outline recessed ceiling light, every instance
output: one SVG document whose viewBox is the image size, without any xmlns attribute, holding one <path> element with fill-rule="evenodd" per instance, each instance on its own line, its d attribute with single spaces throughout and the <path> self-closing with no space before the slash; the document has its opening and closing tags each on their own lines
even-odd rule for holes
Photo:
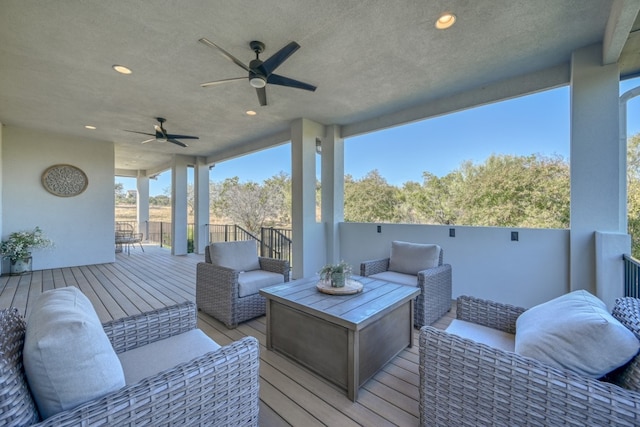
<svg viewBox="0 0 640 427">
<path fill-rule="evenodd" d="M 250 116 L 254 116 L 258 113 L 255 112 L 257 111 L 250 110 L 246 111 L 246 114 Z"/>
<path fill-rule="evenodd" d="M 132 70 L 124 66 L 115 64 L 117 65 L 113 65 L 112 68 L 119 73 L 126 75 L 128 75 L 132 74 Z"/>
<path fill-rule="evenodd" d="M 455 22 L 456 20 L 456 16 L 452 13 L 443 13 L 437 20 L 434 26 L 438 29 L 447 29 L 451 27 Z"/>
<path fill-rule="evenodd" d="M 90 125 L 86 125 L 85 128 L 91 130 L 95 130 L 98 129 L 94 126 Z"/>
</svg>

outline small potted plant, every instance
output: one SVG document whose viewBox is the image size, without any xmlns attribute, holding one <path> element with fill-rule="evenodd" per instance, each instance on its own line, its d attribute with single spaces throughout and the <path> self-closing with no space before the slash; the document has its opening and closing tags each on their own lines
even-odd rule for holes
<svg viewBox="0 0 640 427">
<path fill-rule="evenodd" d="M 335 264 L 328 264 L 323 267 L 319 272 L 320 278 L 326 283 L 330 283 L 332 287 L 344 287 L 346 283 L 349 279 L 352 273 L 350 265 L 343 261 L 339 262 L 341 263 Z"/>
<path fill-rule="evenodd" d="M 42 230 L 37 226 L 31 231 L 23 231 L 10 233 L 8 240 L 2 242 L 0 246 L 0 251 L 3 256 L 10 259 L 10 275 L 16 275 L 24 274 L 31 271 L 31 250 L 37 248 L 42 248 L 51 246 L 52 242 L 44 237 Z"/>
</svg>

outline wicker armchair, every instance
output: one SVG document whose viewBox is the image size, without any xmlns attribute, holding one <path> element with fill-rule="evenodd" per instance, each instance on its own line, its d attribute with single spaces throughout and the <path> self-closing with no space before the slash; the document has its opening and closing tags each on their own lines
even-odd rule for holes
<svg viewBox="0 0 640 427">
<path fill-rule="evenodd" d="M 229 328 L 235 328 L 239 323 L 266 314 L 266 300 L 259 294 L 257 289 L 249 295 L 241 296 L 239 281 L 242 272 L 238 269 L 223 266 L 212 263 L 211 246 L 206 246 L 205 251 L 205 262 L 197 264 L 196 281 L 196 302 L 199 309 L 224 323 Z M 259 264 L 260 270 L 281 275 L 278 281 L 279 283 L 288 282 L 290 277 L 290 266 L 288 261 L 256 256 Z M 223 242 L 229 245 L 238 242 Z M 276 283 L 268 283 L 263 286 L 270 286 Z"/>
<path fill-rule="evenodd" d="M 27 425 L 50 426 L 107 425 L 164 425 L 214 426 L 258 425 L 259 395 L 259 344 L 255 338 L 247 337 L 219 349 L 120 389 L 95 400 L 52 416 L 41 422 L 30 397 L 24 400 L 24 393 L 30 393 L 26 381 L 22 364 L 22 351 L 25 333 L 25 322 L 17 313 L 17 309 L 0 310 L 0 322 L 2 329 L 0 340 L 0 425 L 22 426 Z M 189 302 L 102 324 L 116 354 L 194 329 L 197 321 L 195 303 Z"/>
<path fill-rule="evenodd" d="M 481 425 L 504 426 L 557 426 L 564 425 L 587 426 L 636 426 L 640 424 L 640 393 L 624 389 L 613 384 L 580 376 L 567 371 L 554 368 L 530 358 L 485 345 L 427 326 L 421 329 L 419 338 L 420 364 L 419 372 L 420 376 L 420 425 L 426 426 Z M 515 321 L 525 309 L 467 297 L 460 297 L 457 301 L 457 318 L 510 333 L 515 333 Z"/>
<path fill-rule="evenodd" d="M 450 264 L 443 264 L 443 249 L 440 249 L 438 263 L 437 267 L 427 269 L 419 271 L 413 282 L 421 289 L 421 293 L 416 299 L 414 306 L 414 325 L 418 328 L 435 322 L 451 309 L 452 301 L 452 268 Z M 390 258 L 381 258 L 383 259 L 370 260 L 362 262 L 360 266 L 360 275 L 364 277 L 371 276 L 392 282 L 396 282 L 395 277 L 387 277 L 390 263 Z M 399 281 L 396 283 L 409 284 L 404 282 Z"/>
</svg>

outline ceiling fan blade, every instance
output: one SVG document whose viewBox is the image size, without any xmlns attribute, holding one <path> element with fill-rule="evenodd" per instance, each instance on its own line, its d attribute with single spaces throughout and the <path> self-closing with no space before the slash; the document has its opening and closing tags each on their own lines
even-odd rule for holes
<svg viewBox="0 0 640 427">
<path fill-rule="evenodd" d="M 139 134 L 151 136 L 155 136 L 155 134 L 143 132 L 136 131 L 130 130 L 123 130 L 125 131 Z"/>
<path fill-rule="evenodd" d="M 265 106 L 267 105 L 266 90 L 264 87 L 262 88 L 256 88 L 256 92 L 261 106 Z"/>
<path fill-rule="evenodd" d="M 180 146 L 183 147 L 187 147 L 187 144 L 184 143 L 175 139 L 171 138 L 167 138 L 167 141 Z"/>
<path fill-rule="evenodd" d="M 224 83 L 234 81 L 242 80 L 246 80 L 248 78 L 246 77 L 235 77 L 237 78 L 232 78 L 220 80 L 204 83 L 201 84 L 201 87 L 206 87 L 213 86 Z"/>
<path fill-rule="evenodd" d="M 174 134 L 166 134 L 167 138 L 170 139 L 199 139 L 199 137 L 195 136 L 184 135 Z"/>
<path fill-rule="evenodd" d="M 317 87 L 294 79 L 275 74 L 271 74 L 267 79 L 267 83 L 272 84 L 290 87 L 311 91 L 315 91 Z"/>
<path fill-rule="evenodd" d="M 213 48 L 216 48 L 223 56 L 248 72 L 250 71 L 249 67 L 221 47 L 212 42 L 205 38 L 202 38 L 198 40 L 204 44 Z"/>
<path fill-rule="evenodd" d="M 293 41 L 278 51 L 265 61 L 262 64 L 259 68 L 263 71 L 265 75 L 269 75 L 296 51 L 300 48 L 300 45 L 294 41 Z"/>
</svg>

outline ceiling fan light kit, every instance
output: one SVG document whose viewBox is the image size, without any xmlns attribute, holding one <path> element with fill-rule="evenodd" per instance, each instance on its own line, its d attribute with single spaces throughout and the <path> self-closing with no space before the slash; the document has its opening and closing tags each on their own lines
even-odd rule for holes
<svg viewBox="0 0 640 427">
<path fill-rule="evenodd" d="M 247 72 L 250 85 L 255 89 L 261 106 L 267 106 L 266 88 L 266 84 L 272 84 L 300 89 L 315 92 L 316 86 L 273 73 L 281 64 L 301 47 L 295 42 L 291 42 L 285 46 L 265 61 L 260 60 L 259 55 L 265 50 L 265 44 L 259 41 L 252 41 L 249 43 L 250 47 L 256 54 L 256 58 L 252 60 L 248 66 L 244 63 L 216 44 L 205 38 L 198 39 L 204 44 L 215 49 L 227 59 L 235 64 Z M 240 77 L 214 81 L 200 84 L 203 87 L 208 87 L 232 81 L 243 80 L 246 78 Z"/>
<path fill-rule="evenodd" d="M 259 76 L 255 76 L 250 79 L 250 85 L 255 88 L 263 88 L 265 87 L 267 83 L 265 79 L 263 77 Z"/>
</svg>

